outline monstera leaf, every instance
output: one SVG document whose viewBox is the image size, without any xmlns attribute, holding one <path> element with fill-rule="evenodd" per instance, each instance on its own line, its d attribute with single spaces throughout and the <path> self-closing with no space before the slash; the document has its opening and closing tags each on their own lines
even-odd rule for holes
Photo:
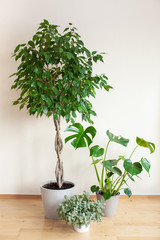
<svg viewBox="0 0 160 240">
<path fill-rule="evenodd" d="M 147 141 L 142 138 L 136 137 L 136 142 L 139 146 L 147 148 L 151 151 L 149 152 L 152 153 L 155 151 L 155 144 L 151 142 L 149 142 Z"/>
<path fill-rule="evenodd" d="M 126 188 L 125 187 L 124 192 L 128 197 L 131 197 L 132 195 L 132 191 L 128 188 Z"/>
<path fill-rule="evenodd" d="M 110 141 L 115 142 L 122 145 L 126 147 L 128 145 L 129 139 L 124 138 L 121 136 L 117 136 L 112 133 L 108 130 L 107 129 L 106 133 Z"/>
<path fill-rule="evenodd" d="M 94 186 L 90 186 L 92 187 L 90 188 L 92 192 L 92 193 L 100 191 L 99 190 L 99 186 L 93 185 Z"/>
<path fill-rule="evenodd" d="M 88 143 L 88 147 L 92 142 L 92 141 L 96 134 L 96 129 L 92 126 L 89 127 L 84 130 L 83 126 L 79 123 L 74 123 L 74 124 L 68 127 L 65 131 L 71 132 L 75 133 L 65 138 L 65 142 L 66 144 L 69 140 L 73 139 L 72 143 L 71 141 L 72 146 L 76 149 L 79 148 L 86 147 Z"/>
<path fill-rule="evenodd" d="M 101 148 L 97 145 L 93 146 L 90 150 L 90 156 L 97 157 L 99 157 L 103 155 L 104 153 L 104 148 Z"/>
<path fill-rule="evenodd" d="M 125 160 L 123 165 L 125 170 L 128 172 L 133 176 L 133 175 L 137 175 L 141 173 L 143 169 L 142 170 L 142 165 L 138 162 L 131 163 L 133 162 L 129 159 L 128 159 L 126 160 Z"/>
<path fill-rule="evenodd" d="M 149 175 L 149 171 L 151 167 L 151 166 L 150 162 L 145 158 L 141 158 L 141 162 L 143 167 L 148 173 Z"/>
</svg>

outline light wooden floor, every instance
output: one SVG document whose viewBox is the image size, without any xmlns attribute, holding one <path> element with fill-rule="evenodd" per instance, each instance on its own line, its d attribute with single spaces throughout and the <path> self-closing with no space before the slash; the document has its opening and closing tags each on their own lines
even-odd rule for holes
<svg viewBox="0 0 160 240">
<path fill-rule="evenodd" d="M 129 199 L 122 196 L 120 199 L 117 216 L 110 218 L 103 218 L 101 223 L 91 223 L 90 231 L 86 233 L 78 233 L 73 230 L 71 226 L 65 224 L 65 222 L 47 219 L 44 217 L 41 199 L 4 199 L 0 198 L 0 240 L 89 240 L 87 239 L 94 240 L 160 240 L 160 197 L 141 197 Z"/>
</svg>

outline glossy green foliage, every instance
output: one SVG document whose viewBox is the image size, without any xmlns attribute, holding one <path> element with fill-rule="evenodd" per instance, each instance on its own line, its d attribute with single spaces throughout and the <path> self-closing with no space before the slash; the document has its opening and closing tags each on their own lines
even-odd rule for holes
<svg viewBox="0 0 160 240">
<path fill-rule="evenodd" d="M 130 140 L 121 136 L 117 136 L 111 133 L 108 129 L 106 133 L 109 139 L 105 149 L 100 147 L 99 145 L 93 145 L 92 147 L 93 140 L 96 135 L 96 130 L 92 125 L 85 130 L 80 123 L 76 123 L 76 130 L 74 124 L 65 130 L 74 133 L 66 138 L 66 142 L 72 139 L 76 142 L 71 143 L 75 148 L 84 147 L 88 147 L 89 151 L 89 155 L 92 159 L 92 164 L 95 170 L 99 186 L 94 185 L 90 188 L 93 193 L 100 191 L 102 191 L 104 199 L 107 200 L 112 196 L 117 194 L 122 189 L 124 189 L 124 192 L 129 198 L 132 194 L 130 188 L 121 188 L 125 185 L 129 186 L 128 185 L 128 180 L 135 182 L 135 177 L 141 178 L 139 176 L 143 169 L 149 173 L 151 166 L 150 162 L 146 158 L 142 158 L 137 161 L 132 162 L 131 158 L 138 146 L 150 148 L 150 153 L 153 153 L 155 151 L 155 147 L 154 143 L 148 142 L 143 139 L 136 137 L 137 146 L 133 150 L 129 157 L 124 156 L 120 155 L 117 159 L 111 159 L 107 160 L 107 153 L 109 144 L 112 142 L 118 143 L 126 148 Z M 100 175 L 97 165 L 101 165 L 101 170 Z M 86 139 L 86 133 L 89 134 Z"/>
<path fill-rule="evenodd" d="M 138 162 L 131 163 L 133 162 L 129 159 L 128 159 L 126 160 L 125 160 L 123 165 L 125 170 L 133 176 L 133 175 L 137 175 L 141 173 L 143 169 L 142 170 L 142 165 Z"/>
<path fill-rule="evenodd" d="M 85 225 L 87 227 L 90 223 L 92 221 L 100 222 L 103 214 L 102 211 L 104 207 L 104 203 L 103 202 L 98 200 L 96 201 L 91 201 L 88 193 L 84 192 L 83 195 L 79 195 L 69 198 L 66 196 L 65 195 L 65 200 L 64 202 L 59 204 L 58 213 L 61 219 L 67 221 L 65 222 L 74 225 L 75 225 L 79 228 L 81 228 L 82 225 Z"/>
<path fill-rule="evenodd" d="M 96 145 L 90 148 L 90 156 L 97 157 L 99 157 L 103 155 L 104 153 L 104 148 L 101 148 L 97 145 Z"/>
<path fill-rule="evenodd" d="M 142 138 L 137 137 L 136 140 L 136 142 L 139 146 L 147 148 L 151 151 L 149 152 L 152 153 L 155 151 L 155 144 L 151 142 L 149 142 L 145 140 Z"/>
<path fill-rule="evenodd" d="M 91 115 L 96 115 L 92 108 L 92 104 L 88 99 L 90 96 L 95 97 L 96 93 L 96 89 L 102 88 L 108 91 L 112 87 L 107 84 L 108 77 L 104 74 L 100 75 L 93 74 L 93 63 L 97 63 L 98 61 L 103 62 L 103 53 L 101 54 L 97 53 L 97 51 L 89 51 L 85 46 L 80 36 L 77 32 L 77 29 L 70 23 L 68 27 L 64 29 L 63 33 L 60 33 L 59 26 L 50 24 L 46 19 L 40 25 L 37 31 L 30 41 L 26 43 L 17 45 L 12 56 L 20 62 L 16 73 L 10 75 L 15 77 L 14 82 L 11 88 L 19 90 L 20 94 L 19 98 L 12 103 L 15 105 L 19 104 L 21 109 L 26 105 L 30 115 L 42 116 L 44 114 L 48 117 L 53 114 L 56 121 L 59 115 L 60 116 L 64 117 L 67 122 L 72 120 L 73 122 L 79 112 L 82 118 L 82 119 L 91 123 Z"/>
<path fill-rule="evenodd" d="M 96 133 L 96 129 L 92 126 L 89 127 L 84 130 L 83 126 L 79 123 L 74 123 L 74 124 L 68 127 L 65 131 L 73 132 L 75 134 L 68 136 L 70 137 L 65 138 L 65 142 L 66 144 L 69 140 L 72 140 L 72 141 L 71 143 L 72 145 L 75 149 L 83 147 L 86 147 L 88 143 L 88 147 L 92 142 L 92 139 L 95 137 Z M 75 139 L 73 140 L 72 139 Z"/>
<path fill-rule="evenodd" d="M 124 192 L 128 197 L 131 197 L 132 195 L 132 191 L 128 188 L 126 188 L 125 187 Z"/>
<path fill-rule="evenodd" d="M 144 169 L 149 173 L 149 171 L 151 167 L 151 165 L 149 161 L 145 158 L 141 158 L 141 163 Z"/>
<path fill-rule="evenodd" d="M 108 130 L 107 129 L 106 133 L 110 141 L 115 142 L 122 145 L 126 147 L 128 145 L 129 141 L 129 139 L 124 138 L 121 136 L 117 136 L 112 133 Z"/>
<path fill-rule="evenodd" d="M 92 193 L 100 191 L 99 190 L 99 186 L 93 185 L 92 187 L 91 185 L 91 189 Z"/>
</svg>

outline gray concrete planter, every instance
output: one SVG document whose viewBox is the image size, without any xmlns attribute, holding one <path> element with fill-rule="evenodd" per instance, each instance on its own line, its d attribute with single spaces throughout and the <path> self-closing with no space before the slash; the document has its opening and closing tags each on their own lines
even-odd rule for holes
<svg viewBox="0 0 160 240">
<path fill-rule="evenodd" d="M 47 189 L 43 187 L 44 185 L 56 181 L 45 181 L 47 182 L 43 182 L 40 186 L 42 198 L 44 210 L 45 216 L 50 219 L 60 219 L 57 212 L 58 206 L 58 204 L 64 201 L 65 200 L 64 197 L 66 194 L 69 198 L 70 197 L 74 194 L 73 193 L 75 186 L 72 182 L 66 181 L 64 182 L 73 184 L 73 187 L 67 189 L 63 189 L 57 190 Z"/>
<path fill-rule="evenodd" d="M 98 193 L 96 193 L 97 197 L 97 200 L 101 200 L 106 204 L 105 207 L 104 211 L 103 209 L 104 217 L 112 217 L 116 215 L 116 213 L 118 205 L 120 193 L 116 194 L 118 195 L 113 196 L 109 199 L 108 200 L 104 200 L 103 195 L 102 195 Z"/>
</svg>

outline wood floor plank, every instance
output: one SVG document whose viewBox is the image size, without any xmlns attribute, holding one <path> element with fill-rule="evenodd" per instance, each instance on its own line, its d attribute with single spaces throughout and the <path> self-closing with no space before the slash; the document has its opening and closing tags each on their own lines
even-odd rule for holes
<svg viewBox="0 0 160 240">
<path fill-rule="evenodd" d="M 0 199 L 0 240 L 63 240 L 65 237 L 65 240 L 103 240 L 160 240 L 160 198 L 133 198 L 129 199 L 125 198 L 120 198 L 117 214 L 115 217 L 107 218 L 103 218 L 101 223 L 91 223 L 90 231 L 86 233 L 76 233 L 71 226 L 64 223 L 64 221 L 48 219 L 44 217 L 42 203 L 41 199 Z"/>
</svg>

